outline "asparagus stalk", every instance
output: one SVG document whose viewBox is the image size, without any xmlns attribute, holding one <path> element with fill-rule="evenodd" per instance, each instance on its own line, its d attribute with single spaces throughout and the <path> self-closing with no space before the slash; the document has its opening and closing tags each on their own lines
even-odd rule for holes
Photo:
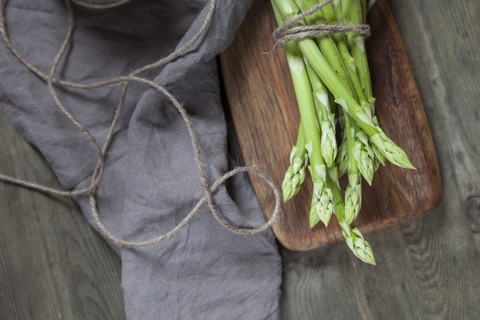
<svg viewBox="0 0 480 320">
<path fill-rule="evenodd" d="M 348 152 L 347 137 L 346 132 L 347 131 L 343 130 L 342 135 L 342 141 L 340 145 L 337 157 L 335 162 L 338 169 L 339 178 L 340 177 L 347 173 L 348 169 Z"/>
<path fill-rule="evenodd" d="M 364 109 L 371 108 L 364 94 L 363 89 L 357 74 L 357 71 L 354 59 L 350 53 L 347 44 L 347 40 L 344 34 L 334 34 L 333 37 L 335 41 L 339 53 L 344 63 L 345 70 L 348 74 L 352 88 L 359 102 Z M 326 21 L 329 23 L 336 23 L 340 22 L 337 17 L 336 13 L 333 8 L 332 3 L 322 8 L 322 11 Z M 318 2 L 321 0 L 314 0 Z"/>
<path fill-rule="evenodd" d="M 357 216 L 360 211 L 361 203 L 361 181 L 358 168 L 356 159 L 353 155 L 354 151 L 354 145 L 358 145 L 355 140 L 355 129 L 351 126 L 349 117 L 345 114 L 345 129 L 347 138 L 348 160 L 348 183 L 345 194 L 345 222 L 349 224 L 353 223 Z"/>
<path fill-rule="evenodd" d="M 356 125 L 356 123 L 352 123 L 352 127 L 355 132 L 355 151 L 353 155 L 358 164 L 358 167 L 362 175 L 367 181 L 371 185 L 373 178 L 374 168 L 374 161 L 375 155 L 373 151 L 368 137 L 363 130 Z M 355 65 L 344 40 L 342 37 L 337 37 L 336 44 L 341 58 L 343 59 L 345 68 L 348 74 L 353 91 L 358 100 L 360 105 L 366 113 L 371 113 L 371 108 L 365 97 L 357 75 Z"/>
<path fill-rule="evenodd" d="M 372 149 L 375 155 L 375 159 L 384 166 L 386 165 L 385 157 L 380 151 L 377 147 L 376 145 L 372 144 Z M 373 116 L 373 122 L 378 125 L 378 121 L 376 117 L 377 116 Z M 377 165 L 378 167 L 378 162 Z M 376 169 L 375 170 L 376 172 Z"/>
<path fill-rule="evenodd" d="M 353 58 L 361 84 L 361 86 L 368 101 L 373 114 L 375 110 L 375 99 L 373 96 L 370 74 L 365 46 L 365 36 L 363 35 L 351 33 L 347 33 L 346 37 L 347 39 L 349 48 L 352 53 Z M 347 25 L 366 24 L 366 11 L 367 9 L 365 0 L 358 1 L 352 0 L 345 0 L 344 4 L 338 8 L 338 20 Z M 380 163 L 385 166 L 385 157 L 374 144 L 371 149 L 375 155 L 374 171 L 376 171 Z M 373 117 L 373 121 L 375 125 L 378 125 L 377 117 Z M 348 10 L 343 9 L 348 7 Z"/>
<path fill-rule="evenodd" d="M 365 112 L 350 93 L 343 85 L 330 67 L 328 63 L 318 48 L 312 40 L 308 39 L 303 39 L 298 42 L 299 48 L 308 62 L 323 82 L 335 97 L 335 102 L 340 105 L 365 132 L 383 155 L 391 162 L 397 166 L 410 169 L 414 169 L 414 167 L 403 150 L 397 146 L 390 140 L 379 126 L 374 124 L 370 114 Z"/>
<path fill-rule="evenodd" d="M 357 258 L 358 258 L 364 262 L 369 264 L 376 265 L 376 264 L 372 249 L 370 245 L 364 238 L 362 234 L 358 228 L 345 223 L 340 223 L 342 229 L 342 233 L 348 246 Z"/>
<path fill-rule="evenodd" d="M 362 17 L 361 22 L 362 20 L 365 24 L 366 23 L 367 7 L 367 0 L 360 0 L 360 4 L 362 12 Z"/>
<path fill-rule="evenodd" d="M 370 245 L 363 237 L 359 229 L 350 225 L 345 219 L 345 208 L 338 180 L 338 175 L 334 166 L 333 168 L 329 168 L 328 174 L 327 183 L 332 191 L 335 207 L 335 215 L 340 225 L 347 244 L 349 248 L 355 256 L 364 262 L 374 265 L 376 264 L 372 249 Z"/>
<path fill-rule="evenodd" d="M 372 114 L 372 109 L 364 94 L 360 81 L 358 77 L 353 57 L 351 55 L 347 47 L 346 38 L 343 34 L 335 34 L 333 37 L 344 66 L 344 71 L 348 76 L 350 80 L 351 89 L 358 100 L 357 100 L 365 112 Z M 353 123 L 352 126 L 355 130 L 355 151 L 353 154 L 357 162 L 359 170 L 362 175 L 367 181 L 371 185 L 373 179 L 375 155 L 370 142 L 365 133 Z M 337 17 L 332 5 L 332 3 L 322 8 L 323 15 L 328 23 L 337 23 Z"/>
<path fill-rule="evenodd" d="M 342 82 L 347 90 L 351 90 L 351 94 L 355 95 L 352 89 L 353 85 L 350 80 L 346 71 L 346 67 L 337 46 L 336 42 L 329 36 L 323 36 L 319 37 L 316 37 L 315 40 L 318 46 L 337 76 Z M 319 23 L 323 24 L 328 22 L 323 14 L 324 7 L 314 15 L 307 17 L 306 20 L 307 24 L 310 25 Z M 299 7 L 300 11 L 306 11 L 319 3 L 318 0 L 296 0 Z M 326 7 L 331 6 L 329 3 Z"/>
<path fill-rule="evenodd" d="M 333 206 L 332 191 L 326 186 L 327 167 L 321 153 L 321 142 L 319 128 L 312 90 L 303 57 L 297 47 L 296 43 L 292 41 L 285 45 L 285 51 L 299 107 L 300 115 L 304 130 L 305 138 L 305 147 L 308 153 L 310 163 L 309 168 L 313 182 L 313 189 L 312 204 L 310 214 L 310 222 L 312 228 L 317 221 L 318 223 L 318 218 L 327 226 L 333 212 Z M 284 18 L 289 16 L 289 14 L 282 14 L 282 10 L 287 10 L 284 0 L 280 1 L 274 0 L 272 4 L 277 21 L 279 25 L 283 24 Z"/>
<path fill-rule="evenodd" d="M 321 153 L 326 163 L 327 167 L 329 167 L 333 164 L 337 154 L 337 146 L 335 124 L 335 115 L 331 107 L 331 103 L 328 91 L 324 85 L 310 66 L 306 63 L 307 73 L 313 90 L 321 131 Z"/>
<path fill-rule="evenodd" d="M 357 68 L 361 83 L 367 99 L 370 103 L 373 111 L 374 111 L 374 104 L 375 100 L 373 96 L 367 57 L 365 47 L 365 36 L 360 34 L 350 33 L 346 34 L 348 45 L 353 57 L 356 68 Z M 357 25 L 366 23 L 366 1 L 350 0 L 344 0 L 338 11 L 340 17 L 340 21 L 347 25 Z"/>
<path fill-rule="evenodd" d="M 347 33 L 346 37 L 350 51 L 352 54 L 357 73 L 361 83 L 361 87 L 368 102 L 372 113 L 373 114 L 375 110 L 375 99 L 373 96 L 372 88 L 367 56 L 365 48 L 365 36 L 360 34 Z M 346 0 L 343 5 L 339 4 L 337 8 L 337 19 L 341 22 L 347 25 L 354 25 L 366 23 L 366 1 Z M 380 163 L 385 166 L 385 157 L 374 144 L 368 152 L 369 156 L 373 151 L 374 157 L 374 172 L 378 169 Z M 374 124 L 378 126 L 378 122 L 375 116 L 373 119 Z M 349 8 L 347 10 L 343 8 Z"/>
<path fill-rule="evenodd" d="M 375 154 L 368 138 L 364 131 L 354 126 L 355 130 L 355 143 L 353 152 L 353 156 L 354 156 L 359 165 L 359 170 L 362 175 L 369 184 L 370 185 L 372 184 L 373 176 L 374 172 Z"/>
<path fill-rule="evenodd" d="M 306 150 L 305 145 L 305 136 L 302 124 L 300 124 L 298 131 L 297 141 L 295 146 L 293 146 L 290 156 L 290 165 L 286 171 L 282 186 L 284 201 L 285 202 L 289 200 L 299 192 L 301 184 L 304 182 L 306 174 L 305 175 L 305 170 L 308 163 L 308 159 Z"/>
<path fill-rule="evenodd" d="M 347 88 L 350 88 L 352 95 L 357 98 L 361 106 L 367 113 L 371 113 L 370 105 L 365 96 L 356 72 L 354 61 L 348 50 L 345 36 L 337 34 L 332 37 L 336 40 L 334 41 L 329 37 L 317 37 L 316 40 L 321 50 L 339 78 Z M 353 154 L 357 164 L 357 168 L 371 186 L 373 178 L 374 168 L 374 160 L 375 156 L 367 136 L 354 122 L 351 125 L 355 132 L 353 138 L 355 141 L 355 148 Z M 322 20 L 328 23 L 333 23 L 337 21 L 331 4 L 329 4 L 322 9 L 322 14 L 316 16 L 321 18 L 314 21 L 307 18 L 307 24 L 317 23 L 317 20 Z M 296 0 L 301 3 L 300 10 L 307 10 L 320 2 L 317 0 Z M 350 183 L 357 185 L 357 175 L 352 175 L 356 179 Z"/>
</svg>

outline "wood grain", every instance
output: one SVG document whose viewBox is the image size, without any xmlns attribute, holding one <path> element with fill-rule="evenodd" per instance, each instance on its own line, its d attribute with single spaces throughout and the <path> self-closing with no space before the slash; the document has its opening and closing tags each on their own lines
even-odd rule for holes
<svg viewBox="0 0 480 320">
<path fill-rule="evenodd" d="M 443 183 L 443 198 L 441 204 L 430 214 L 369 233 L 366 237 L 372 246 L 377 260 L 377 267 L 370 267 L 359 263 L 341 243 L 306 252 L 283 251 L 284 270 L 283 293 L 281 304 L 282 320 L 309 319 L 392 319 L 453 319 L 476 320 L 480 312 L 478 289 L 480 285 L 480 247 L 478 227 L 480 207 L 471 204 L 480 195 L 479 182 L 480 149 L 477 142 L 480 138 L 480 117 L 478 103 L 480 99 L 480 33 L 475 22 L 480 12 L 480 2 L 465 0 L 454 1 L 442 0 L 388 0 L 389 5 L 396 20 L 429 121 L 437 151 Z"/>
<path fill-rule="evenodd" d="M 124 319 L 123 302 L 123 294 L 120 284 L 120 260 L 104 241 L 89 225 L 76 204 L 71 200 L 60 198 L 54 198 L 19 187 L 0 183 L 0 270 L 0 319 L 10 320 L 15 319 Z M 0 106 L 0 135 L 2 139 L 0 146 L 0 172 L 59 188 L 59 184 L 49 166 L 32 146 L 26 143 L 10 124 L 6 116 Z"/>
<path fill-rule="evenodd" d="M 376 112 L 380 123 L 389 137 L 405 150 L 417 170 L 406 170 L 388 164 L 377 172 L 371 189 L 364 182 L 362 210 L 356 224 L 365 233 L 425 214 L 437 206 L 441 198 L 441 183 L 438 163 L 428 123 L 400 36 L 386 1 L 379 1 L 369 14 L 369 23 L 372 28 L 373 36 L 366 42 L 370 61 L 374 94 L 376 98 Z M 291 147 L 295 142 L 299 117 L 295 96 L 283 50 L 279 48 L 275 49 L 271 34 L 275 25 L 269 2 L 265 0 L 257 0 L 253 5 L 237 34 L 234 43 L 220 56 L 227 97 L 243 154 L 247 165 L 255 165 L 269 174 L 277 184 L 281 185 Z M 342 239 L 340 228 L 335 221 L 326 228 L 320 224 L 311 230 L 307 222 L 312 188 L 309 180 L 296 197 L 283 205 L 283 217 L 273 228 L 279 240 L 285 247 L 295 250 L 308 250 L 338 241 Z M 254 177 L 251 177 L 254 188 L 267 218 L 273 210 L 272 197 L 267 187 Z"/>
</svg>

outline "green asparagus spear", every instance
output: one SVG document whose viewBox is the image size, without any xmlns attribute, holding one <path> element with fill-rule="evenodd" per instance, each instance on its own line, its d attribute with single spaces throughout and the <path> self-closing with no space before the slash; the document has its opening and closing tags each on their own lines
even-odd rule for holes
<svg viewBox="0 0 480 320">
<path fill-rule="evenodd" d="M 342 233 L 348 246 L 357 258 L 358 258 L 364 262 L 369 264 L 376 265 L 376 264 L 372 249 L 370 245 L 364 238 L 360 231 L 357 227 L 351 226 L 346 223 L 339 223 L 342 229 Z"/>
<path fill-rule="evenodd" d="M 307 68 L 307 72 L 312 87 L 320 125 L 321 137 L 321 153 L 328 167 L 332 165 L 337 154 L 337 148 L 335 124 L 335 115 L 331 107 L 331 103 L 328 91 L 324 85 L 310 66 L 306 64 Z"/>
<path fill-rule="evenodd" d="M 305 170 L 308 163 L 308 159 L 306 150 L 305 145 L 305 137 L 303 127 L 300 122 L 297 139 L 296 145 L 292 147 L 292 150 L 290 156 L 290 165 L 285 173 L 285 177 L 282 184 L 282 187 L 284 202 L 288 201 L 290 199 L 299 192 L 301 184 L 304 182 L 306 174 L 305 175 Z"/>
<path fill-rule="evenodd" d="M 367 100 L 365 96 L 359 79 L 357 73 L 354 60 L 349 51 L 346 43 L 347 39 L 345 35 L 341 34 L 333 35 L 340 56 L 343 61 L 344 71 L 349 77 L 351 89 L 360 105 L 366 113 L 372 114 L 371 104 Z M 353 154 L 357 162 L 359 170 L 362 175 L 367 181 L 371 185 L 373 179 L 375 156 L 372 146 L 367 136 L 362 129 L 358 128 L 354 122 L 352 126 L 355 130 L 355 151 Z M 328 23 L 338 23 L 332 4 L 330 4 L 322 8 L 323 15 Z"/>
<path fill-rule="evenodd" d="M 345 129 L 347 137 L 348 159 L 348 183 L 345 194 L 345 222 L 349 224 L 353 223 L 356 218 L 357 217 L 361 207 L 361 181 L 358 168 L 356 159 L 353 155 L 354 151 L 354 145 L 356 145 L 355 136 L 355 129 L 351 126 L 349 116 L 344 114 L 345 120 Z"/>
<path fill-rule="evenodd" d="M 374 265 L 376 264 L 372 249 L 370 245 L 363 237 L 360 231 L 355 227 L 353 227 L 345 221 L 345 208 L 338 180 L 338 175 L 334 166 L 333 168 L 329 168 L 328 174 L 327 183 L 332 191 L 335 207 L 335 215 L 340 225 L 347 244 L 354 255 L 364 262 Z"/>
<path fill-rule="evenodd" d="M 319 128 L 312 90 L 302 55 L 298 49 L 296 43 L 292 41 L 285 45 L 285 51 L 299 107 L 300 115 L 304 130 L 305 138 L 305 147 L 308 153 L 310 163 L 309 168 L 313 182 L 313 187 L 312 204 L 310 214 L 310 221 L 317 221 L 316 214 L 324 224 L 327 226 L 333 212 L 333 205 L 332 194 L 326 184 L 327 167 L 321 153 L 321 142 Z M 283 23 L 284 17 L 288 17 L 288 15 L 282 15 L 281 7 L 276 4 L 285 5 L 284 1 L 273 0 L 272 5 L 279 26 Z"/>
</svg>

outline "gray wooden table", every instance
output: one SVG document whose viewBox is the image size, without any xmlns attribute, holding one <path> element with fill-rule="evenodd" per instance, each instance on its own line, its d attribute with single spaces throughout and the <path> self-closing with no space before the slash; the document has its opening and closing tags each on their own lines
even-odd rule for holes
<svg viewBox="0 0 480 320">
<path fill-rule="evenodd" d="M 480 315 L 480 203 L 480 148 L 477 143 L 480 139 L 480 34 L 477 23 L 480 12 L 480 2 L 475 0 L 390 0 L 389 2 L 402 36 L 423 101 L 435 141 L 442 173 L 444 196 L 439 208 L 423 217 L 371 233 L 366 236 L 375 250 L 378 266 L 372 267 L 355 260 L 342 243 L 307 252 L 281 251 L 284 264 L 283 295 L 281 301 L 281 319 L 478 319 Z M 72 201 L 54 198 L 5 184 L 0 184 L 0 319 L 125 319 L 120 281 L 120 260 L 90 227 Z M 14 131 L 1 110 L 0 118 L 0 172 L 49 185 L 58 185 L 53 174 L 39 154 Z"/>
</svg>

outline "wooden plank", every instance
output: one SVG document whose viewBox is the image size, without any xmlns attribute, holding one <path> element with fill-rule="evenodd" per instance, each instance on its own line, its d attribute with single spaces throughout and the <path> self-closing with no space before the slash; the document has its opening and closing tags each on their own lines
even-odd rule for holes
<svg viewBox="0 0 480 320">
<path fill-rule="evenodd" d="M 437 206 L 441 198 L 441 185 L 438 163 L 428 124 L 400 37 L 387 3 L 380 0 L 369 14 L 369 21 L 374 34 L 367 42 L 367 49 L 369 53 L 374 93 L 376 100 L 376 113 L 380 123 L 389 137 L 404 149 L 417 170 L 406 170 L 388 164 L 377 172 L 371 188 L 364 184 L 362 210 L 356 224 L 365 233 L 425 214 Z M 269 1 L 261 0 L 255 2 L 238 32 L 234 43 L 220 56 L 227 97 L 243 154 L 247 165 L 255 164 L 270 175 L 279 186 L 288 165 L 288 156 L 296 138 L 299 116 L 292 84 L 283 50 L 275 49 L 271 34 L 275 25 Z M 284 214 L 274 230 L 279 240 L 285 247 L 295 250 L 307 250 L 335 242 L 343 238 L 339 226 L 335 221 L 326 228 L 320 224 L 311 230 L 308 223 L 308 217 L 312 188 L 309 180 L 296 197 L 283 205 Z M 252 177 L 254 188 L 264 211 L 267 216 L 273 211 L 270 190 L 256 178 Z"/>
<path fill-rule="evenodd" d="M 0 319 L 124 319 L 123 300 L 123 293 L 120 286 L 120 261 L 118 257 L 88 224 L 75 203 L 71 200 L 51 197 L 11 185 L 0 183 L 0 259 Z M 2 139 L 0 146 L 0 172 L 51 186 L 60 187 L 47 163 L 43 159 L 11 126 L 0 107 L 0 135 Z"/>
</svg>

